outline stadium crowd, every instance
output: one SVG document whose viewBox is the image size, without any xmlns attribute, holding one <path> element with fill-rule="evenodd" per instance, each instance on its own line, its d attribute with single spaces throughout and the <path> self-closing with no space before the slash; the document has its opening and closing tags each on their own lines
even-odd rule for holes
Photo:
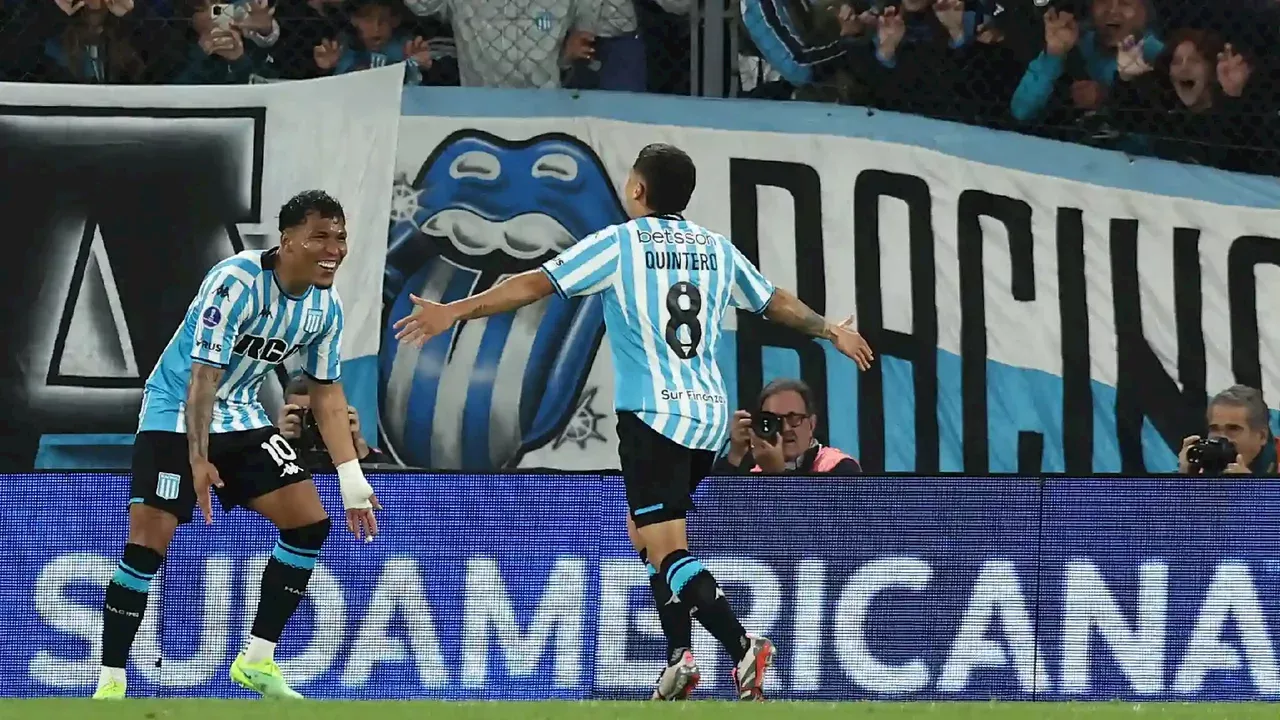
<svg viewBox="0 0 1280 720">
<path fill-rule="evenodd" d="M 1268 175 L 1280 174 L 1276 139 L 1280 123 L 1280 3 L 1275 0 L 896 0 L 818 0 L 802 7 L 796 0 L 745 0 L 743 18 L 753 58 L 743 63 L 745 94 L 766 97 L 796 97 L 899 111 L 1036 134 L 1133 153 Z"/>
<path fill-rule="evenodd" d="M 734 83 L 742 96 L 814 100 L 905 112 L 1035 134 L 1139 154 L 1269 175 L 1280 172 L 1280 0 L 740 0 L 741 16 L 733 24 L 739 55 Z M 689 93 L 692 0 L 251 0 L 222 5 L 205 0 L 0 0 L 0 79 L 39 82 L 227 84 L 310 78 L 406 61 L 411 84 L 598 89 Z"/>
</svg>

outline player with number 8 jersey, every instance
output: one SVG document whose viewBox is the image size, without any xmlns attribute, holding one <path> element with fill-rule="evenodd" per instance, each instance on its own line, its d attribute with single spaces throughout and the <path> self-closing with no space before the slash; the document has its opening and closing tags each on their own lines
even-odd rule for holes
<svg viewBox="0 0 1280 720">
<path fill-rule="evenodd" d="M 321 191 L 307 191 L 292 198 L 280 211 L 280 248 L 240 253 L 211 268 L 146 384 L 133 454 L 128 541 L 104 598 L 101 674 L 94 698 L 115 699 L 125 697 L 127 656 L 147 607 L 151 581 L 158 571 L 178 525 L 189 522 L 198 503 L 208 524 L 212 521 L 211 490 L 227 512 L 240 505 L 263 515 L 279 529 L 279 537 L 263 572 L 259 604 L 247 646 L 229 668 L 232 681 L 265 697 L 296 698 L 273 659 L 274 648 L 303 595 L 331 524 L 308 471 L 288 441 L 276 431 L 257 396 L 267 375 L 292 354 L 301 353 L 303 370 L 311 384 L 312 411 L 337 470 L 349 530 L 369 540 L 378 531 L 373 512 L 379 505 L 357 462 L 341 382 L 342 304 L 331 284 L 348 250 L 342 205 Z"/>
<path fill-rule="evenodd" d="M 747 635 L 714 577 L 688 550 L 685 521 L 693 493 L 726 438 L 731 415 L 727 389 L 717 363 L 723 320 L 731 307 L 756 313 L 816 338 L 826 339 L 865 370 L 873 358 L 869 347 L 852 326 L 852 318 L 836 325 L 828 322 L 787 291 L 774 287 L 728 239 L 682 217 L 695 187 L 696 170 L 688 154 L 670 145 L 645 146 L 635 161 L 623 192 L 631 221 L 595 232 L 537 269 L 513 277 L 476 296 L 444 305 L 411 296 L 415 312 L 395 323 L 400 341 L 421 343 L 462 323 L 517 309 L 555 293 L 563 297 L 602 295 L 606 330 L 612 351 L 619 458 L 629 508 L 628 533 L 650 575 L 650 585 L 667 642 L 668 664 L 659 677 L 652 698 L 664 700 L 686 699 L 696 686 L 701 674 L 690 650 L 693 616 L 720 642 L 735 662 L 733 675 L 739 699 L 763 699 L 764 677 L 775 652 L 769 639 Z"/>
<path fill-rule="evenodd" d="M 774 294 L 774 287 L 729 240 L 676 214 L 643 216 L 625 224 L 607 228 L 580 241 L 544 267 L 558 294 L 567 297 L 601 293 L 614 367 L 615 409 L 634 414 L 648 426 L 683 447 L 715 451 L 722 445 L 732 413 L 728 403 L 728 392 L 716 359 L 726 312 L 734 307 L 761 314 Z"/>
</svg>

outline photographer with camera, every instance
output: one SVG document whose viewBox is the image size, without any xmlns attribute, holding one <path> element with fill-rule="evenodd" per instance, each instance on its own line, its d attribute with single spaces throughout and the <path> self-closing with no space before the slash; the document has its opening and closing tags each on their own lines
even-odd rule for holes
<svg viewBox="0 0 1280 720">
<path fill-rule="evenodd" d="M 1226 474 L 1248 474 L 1267 477 L 1277 477 L 1277 441 L 1270 429 L 1268 409 L 1259 390 L 1243 385 L 1235 385 L 1217 394 L 1210 402 L 1207 412 L 1208 436 L 1204 438 L 1194 435 L 1184 438 L 1179 456 L 1179 473 L 1186 475 L 1220 476 Z"/>
<path fill-rule="evenodd" d="M 310 407 L 310 398 L 305 377 L 292 379 L 285 391 L 285 404 L 276 424 L 282 436 L 291 441 L 309 470 L 316 472 L 333 471 L 333 467 Z M 348 417 L 359 464 L 378 464 L 392 462 L 376 448 L 368 446 L 361 434 L 359 418 L 353 407 L 348 407 Z"/>
<path fill-rule="evenodd" d="M 730 446 L 727 454 L 715 462 L 713 473 L 730 474 L 757 472 L 776 474 L 788 473 L 846 475 L 861 474 L 861 467 L 855 459 L 841 451 L 821 444 L 814 438 L 817 422 L 811 390 L 803 381 L 796 379 L 780 379 L 769 383 L 761 392 L 757 406 L 760 410 L 754 413 L 743 410 L 736 411 L 730 430 Z"/>
</svg>

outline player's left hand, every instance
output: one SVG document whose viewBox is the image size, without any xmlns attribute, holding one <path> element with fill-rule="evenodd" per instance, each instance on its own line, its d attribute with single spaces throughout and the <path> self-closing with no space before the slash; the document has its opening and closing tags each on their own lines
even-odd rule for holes
<svg viewBox="0 0 1280 720">
<path fill-rule="evenodd" d="M 363 539 L 367 542 L 371 541 L 378 532 L 378 524 L 374 511 L 382 509 L 376 495 L 369 495 L 369 501 L 373 507 L 361 509 L 356 508 L 346 509 L 347 527 L 354 534 L 357 540 Z"/>
<path fill-rule="evenodd" d="M 340 463 L 336 468 L 339 482 L 339 488 L 346 516 L 348 529 L 359 539 L 370 542 L 378 532 L 378 522 L 373 512 L 382 508 L 374 492 L 373 487 L 369 484 L 356 460 Z"/>
<path fill-rule="evenodd" d="M 785 458 L 783 454 L 783 442 L 781 436 L 778 437 L 776 443 L 772 443 L 768 440 L 751 432 L 751 450 L 752 456 L 760 467 L 762 471 L 772 473 L 782 473 L 785 469 Z"/>
<path fill-rule="evenodd" d="M 854 318 L 851 316 L 844 321 L 833 327 L 834 336 L 833 343 L 840 352 L 853 360 L 861 370 L 867 371 L 875 357 L 866 340 L 854 328 Z"/>
<path fill-rule="evenodd" d="M 411 294 L 410 299 L 416 306 L 411 314 L 397 321 L 393 327 L 397 330 L 396 339 L 405 343 L 413 343 L 420 347 L 428 340 L 450 328 L 457 320 L 455 313 L 448 305 L 437 303 Z"/>
</svg>

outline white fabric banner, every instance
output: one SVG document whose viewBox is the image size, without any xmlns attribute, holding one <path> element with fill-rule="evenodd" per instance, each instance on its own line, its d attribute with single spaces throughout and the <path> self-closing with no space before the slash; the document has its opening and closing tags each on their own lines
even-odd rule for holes
<svg viewBox="0 0 1280 720">
<path fill-rule="evenodd" d="M 1280 330 L 1266 318 L 1280 303 L 1280 250 L 1276 213 L 1119 189 L 988 165 L 916 147 L 851 137 L 651 125 L 603 118 L 406 117 L 402 118 L 388 278 L 391 293 L 453 299 L 534 264 L 537 257 L 621 217 L 616 198 L 639 149 L 650 142 L 668 142 L 687 150 L 698 167 L 698 187 L 686 216 L 730 236 L 774 280 L 838 320 L 854 312 L 878 351 L 877 369 L 862 375 L 829 348 L 733 321 L 722 359 L 732 391 L 755 391 L 772 376 L 801 375 L 820 392 L 831 443 L 862 456 L 871 470 L 987 472 L 1033 470 L 1080 472 L 1168 470 L 1181 435 L 1202 430 L 1205 397 L 1236 382 L 1262 386 L 1274 407 L 1280 388 Z M 382 420 L 390 446 L 416 464 L 479 469 L 509 465 L 578 469 L 615 467 L 611 374 L 607 341 L 594 348 L 599 319 L 585 305 L 566 315 L 546 308 L 465 328 L 449 358 L 393 348 Z M 493 381 L 495 370 L 526 373 L 523 383 Z M 520 416 L 518 428 L 480 419 Z M 1166 163 L 1159 172 L 1182 172 Z"/>
<path fill-rule="evenodd" d="M 350 252 L 335 281 L 345 303 L 344 380 L 351 400 L 371 422 L 376 412 L 376 360 L 385 249 L 385 226 L 390 200 L 403 68 L 397 66 L 314 81 L 221 87 L 116 87 L 16 84 L 0 85 L 0 146 L 7 162 L 1 188 L 13 240 L 42 249 L 41 275 L 10 294 L 28 298 L 33 330 L 6 350 L 29 377 L 13 410 L 36 409 L 50 419 L 40 436 L 72 432 L 133 433 L 142 384 L 210 265 L 240 250 L 270 247 L 278 243 L 278 210 L 289 197 L 304 189 L 321 188 L 339 200 L 346 210 Z"/>
</svg>

